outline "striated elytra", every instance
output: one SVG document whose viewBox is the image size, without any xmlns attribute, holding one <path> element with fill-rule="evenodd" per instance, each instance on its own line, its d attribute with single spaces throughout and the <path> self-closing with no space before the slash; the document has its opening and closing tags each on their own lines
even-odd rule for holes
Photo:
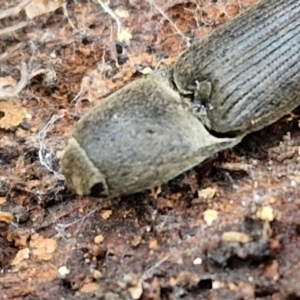
<svg viewBox="0 0 300 300">
<path fill-rule="evenodd" d="M 300 104 L 300 0 L 264 0 L 251 7 L 239 16 L 229 21 L 200 42 L 196 43 L 180 56 L 175 64 L 173 72 L 173 81 L 180 92 L 184 94 L 194 94 L 195 105 L 201 107 L 199 117 L 208 129 L 218 133 L 247 133 L 258 130 L 276 121 L 295 108 Z M 207 93 L 207 83 L 210 83 L 211 92 Z"/>
</svg>

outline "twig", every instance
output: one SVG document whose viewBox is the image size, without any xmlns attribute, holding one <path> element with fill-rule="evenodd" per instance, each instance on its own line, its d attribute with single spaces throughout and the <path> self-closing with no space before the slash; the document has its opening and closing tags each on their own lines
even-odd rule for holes
<svg viewBox="0 0 300 300">
<path fill-rule="evenodd" d="M 0 192 L 1 190 L 5 185 L 5 179 L 7 178 L 1 177 L 0 178 Z"/>
<path fill-rule="evenodd" d="M 27 68 L 26 63 L 23 62 L 21 66 L 21 78 L 19 82 L 16 86 L 14 92 L 17 95 L 23 90 L 28 83 L 29 81 L 29 75 L 27 71 Z"/>
<path fill-rule="evenodd" d="M 190 43 L 189 38 L 188 38 L 181 32 L 173 21 L 166 15 L 156 3 L 154 0 L 148 0 L 150 4 L 151 2 L 153 5 L 166 20 L 173 26 L 175 30 L 185 41 L 188 47 L 189 45 L 190 47 Z"/>
<path fill-rule="evenodd" d="M 251 167 L 252 166 L 246 163 L 241 163 L 237 162 L 233 163 L 227 162 L 222 162 L 224 163 L 217 164 L 215 165 L 219 168 L 224 170 L 233 171 L 243 171 L 247 173 L 249 173 L 249 171 Z"/>
<path fill-rule="evenodd" d="M 66 7 L 67 5 L 67 1 L 63 3 L 61 7 L 63 8 L 63 11 L 64 15 L 68 20 L 68 22 L 74 31 L 76 28 L 75 26 L 69 17 L 69 15 Z"/>
<path fill-rule="evenodd" d="M 0 19 L 2 19 L 6 17 L 13 16 L 19 14 L 19 12 L 29 4 L 32 0 L 24 0 L 17 5 L 17 6 L 3 10 L 0 10 Z"/>
<path fill-rule="evenodd" d="M 107 13 L 116 21 L 117 25 L 118 35 L 121 31 L 121 29 L 122 25 L 120 21 L 117 16 L 112 9 L 105 4 L 100 0 L 97 0 L 98 2 L 104 10 Z"/>
<path fill-rule="evenodd" d="M 0 100 L 6 100 L 10 98 L 14 98 L 19 96 L 18 95 L 24 88 L 28 83 L 29 81 L 29 75 L 27 72 L 27 67 L 25 62 L 23 62 L 21 66 L 21 78 L 20 80 L 13 90 L 8 92 L 2 89 L 0 89 Z"/>
<path fill-rule="evenodd" d="M 49 132 L 56 121 L 64 117 L 66 111 L 62 110 L 61 110 L 59 114 L 54 114 L 46 125 L 38 134 L 38 139 L 40 147 L 39 150 L 38 154 L 41 165 L 43 165 L 47 170 L 55 175 L 58 175 L 56 171 L 52 168 L 52 159 L 54 155 L 53 155 L 52 151 L 47 149 L 45 146 L 44 141 L 46 137 L 48 132 Z"/>
<path fill-rule="evenodd" d="M 4 53 L 0 55 L 0 63 L 1 63 L 9 59 L 13 53 L 24 45 L 24 42 L 21 42 L 19 43 L 13 47 L 12 47 L 7 51 Z"/>
<path fill-rule="evenodd" d="M 5 29 L 0 30 L 0 36 L 8 35 L 15 31 L 16 31 L 24 27 L 29 23 L 25 21 L 23 22 L 22 22 L 18 24 L 8 27 L 4 28 Z"/>
<path fill-rule="evenodd" d="M 30 74 L 27 71 L 27 66 L 25 62 L 23 62 L 21 66 L 21 78 L 17 85 L 10 91 L 6 91 L 0 88 L 0 100 L 7 100 L 11 98 L 17 98 L 19 93 L 23 90 L 32 78 L 36 76 L 42 74 L 46 74 L 46 76 L 49 72 L 49 70 L 47 69 L 40 69 Z"/>
<path fill-rule="evenodd" d="M 56 237 L 61 237 L 65 238 L 63 232 L 64 234 L 64 230 L 71 226 L 80 222 L 83 223 L 87 217 L 88 218 L 91 215 L 100 210 L 98 208 L 91 211 L 82 217 L 69 223 L 65 224 L 63 224 L 59 223 L 55 225 L 55 229 L 57 232 Z"/>
<path fill-rule="evenodd" d="M 144 273 L 142 277 L 143 281 L 147 281 L 146 280 L 153 277 L 154 273 L 164 262 L 168 260 L 171 254 L 168 254 L 159 261 L 157 262 L 147 270 Z"/>
</svg>

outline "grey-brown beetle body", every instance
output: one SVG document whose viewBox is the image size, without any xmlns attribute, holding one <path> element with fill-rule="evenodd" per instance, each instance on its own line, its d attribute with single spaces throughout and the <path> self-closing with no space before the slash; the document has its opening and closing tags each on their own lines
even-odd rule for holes
<svg viewBox="0 0 300 300">
<path fill-rule="evenodd" d="M 79 195 L 112 196 L 134 193 L 163 183 L 198 164 L 207 158 L 221 150 L 236 145 L 241 138 L 216 138 L 210 135 L 198 119 L 190 110 L 190 103 L 186 102 L 160 79 L 146 78 L 132 82 L 102 101 L 88 113 L 76 124 L 62 160 L 62 167 L 68 186 Z"/>
<path fill-rule="evenodd" d="M 263 0 L 216 30 L 202 41 L 193 45 L 181 55 L 175 65 L 173 79 L 179 91 L 184 94 L 193 93 L 195 102 L 199 107 L 199 117 L 208 128 L 218 133 L 242 132 L 246 133 L 257 130 L 274 122 L 296 107 L 300 104 L 300 0 Z"/>
<path fill-rule="evenodd" d="M 300 104 L 300 0 L 264 0 L 218 29 L 202 41 L 190 47 L 178 60 L 173 67 L 158 72 L 152 76 L 131 83 L 105 99 L 77 123 L 62 159 L 62 167 L 68 186 L 79 195 L 112 196 L 134 193 L 163 183 L 196 165 L 221 150 L 236 145 L 245 134 L 264 127 L 277 120 Z M 173 82 L 181 95 L 192 94 L 193 102 L 187 101 L 171 88 Z M 215 138 L 207 130 L 225 136 L 234 133 L 237 138 Z"/>
</svg>

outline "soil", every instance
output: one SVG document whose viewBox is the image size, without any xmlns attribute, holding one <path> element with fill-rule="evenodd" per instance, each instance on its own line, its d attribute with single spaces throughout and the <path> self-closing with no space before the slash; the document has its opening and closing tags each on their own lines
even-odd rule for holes
<svg viewBox="0 0 300 300">
<path fill-rule="evenodd" d="M 231 299 L 300 299 L 300 196 L 298 188 L 300 181 L 300 135 L 297 110 L 271 126 L 247 136 L 237 147 L 222 152 L 215 158 L 183 174 L 159 188 L 129 196 L 103 200 L 73 195 L 65 185 L 59 162 L 73 126 L 83 114 L 107 95 L 129 82 L 175 61 L 177 56 L 190 45 L 257 1 L 243 0 L 190 1 L 180 0 L 76 1 L 27 0 L 48 8 L 44 14 L 38 10 L 34 17 L 31 10 L 18 6 L 18 2 L 0 0 L 0 241 L 0 299 Z"/>
</svg>

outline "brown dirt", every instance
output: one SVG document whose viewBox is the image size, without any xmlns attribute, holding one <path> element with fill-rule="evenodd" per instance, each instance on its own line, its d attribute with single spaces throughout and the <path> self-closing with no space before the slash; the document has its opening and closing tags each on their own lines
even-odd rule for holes
<svg viewBox="0 0 300 300">
<path fill-rule="evenodd" d="M 68 18 L 62 7 L 28 20 L 24 11 L 0 20 L 0 30 L 27 20 L 27 26 L 0 37 L 0 88 L 4 77 L 6 83 L 20 80 L 20 68 L 25 61 L 28 74 L 34 75 L 15 99 L 0 100 L 0 299 L 246 299 L 300 299 L 300 210 L 299 185 L 300 181 L 300 135 L 297 114 L 289 116 L 262 131 L 251 134 L 237 147 L 223 152 L 215 159 L 184 174 L 164 185 L 161 189 L 121 198 L 99 200 L 88 197 L 79 197 L 70 193 L 65 186 L 59 163 L 60 158 L 73 125 L 87 110 L 108 94 L 152 69 L 170 64 L 187 46 L 187 42 L 194 42 L 256 1 L 220 0 L 216 1 L 156 0 L 143 1 L 133 0 L 111 0 L 109 6 L 114 13 L 117 9 L 122 26 L 118 38 L 116 21 L 94 0 L 68 1 L 66 8 Z M 0 0 L 2 9 L 16 6 L 18 2 Z M 47 5 L 48 0 L 37 0 Z M 172 24 L 161 13 L 166 13 Z"/>
</svg>

